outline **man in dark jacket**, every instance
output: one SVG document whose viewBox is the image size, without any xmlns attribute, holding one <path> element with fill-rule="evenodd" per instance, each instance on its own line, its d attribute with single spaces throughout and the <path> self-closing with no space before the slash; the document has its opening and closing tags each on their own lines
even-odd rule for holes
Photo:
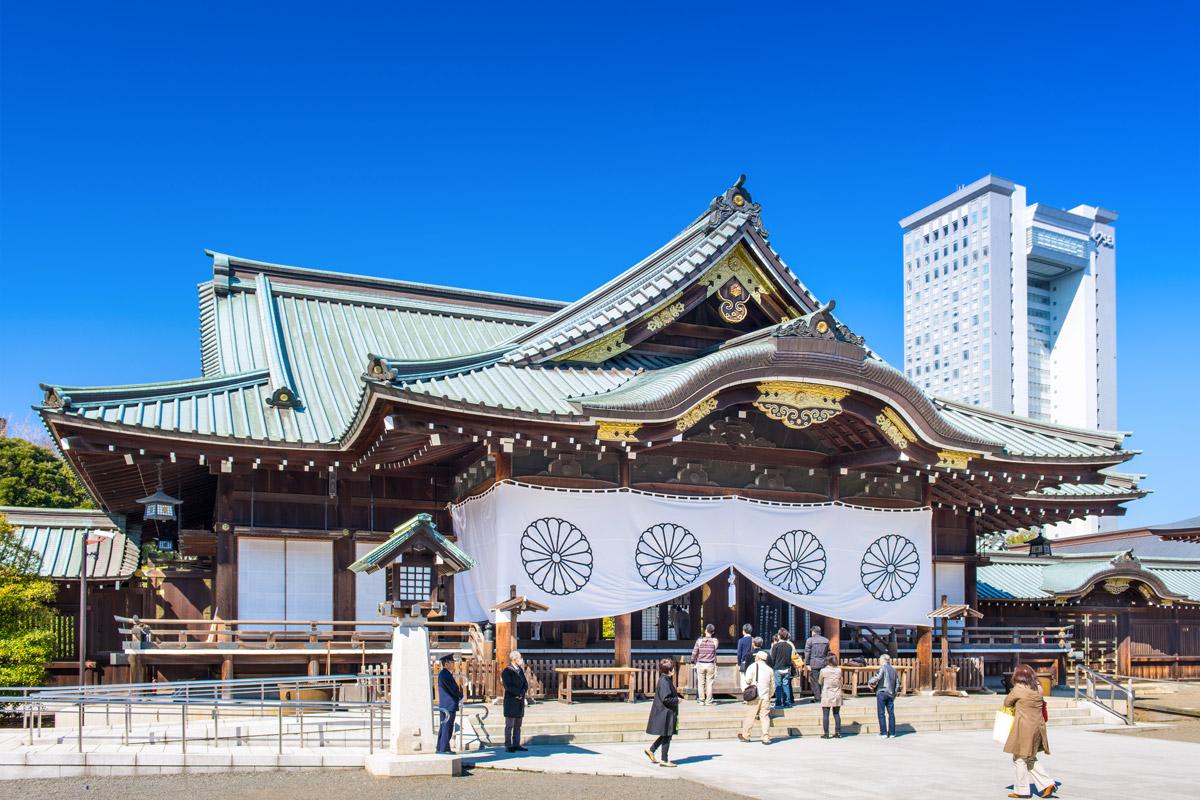
<svg viewBox="0 0 1200 800">
<path fill-rule="evenodd" d="M 523 658 L 519 652 L 513 651 L 510 655 L 510 664 L 502 671 L 501 676 L 504 691 L 503 702 L 503 709 L 505 720 L 505 746 L 508 753 L 528 750 L 521 745 L 521 727 L 525 709 L 526 695 L 528 691 L 528 681 L 523 669 Z"/>
<path fill-rule="evenodd" d="M 752 648 L 753 641 L 752 634 L 753 629 L 751 624 L 747 623 L 742 626 L 742 637 L 738 640 L 737 647 L 737 659 L 739 667 L 739 671 L 743 673 L 754 660 L 755 657 Z"/>
<path fill-rule="evenodd" d="M 438 701 L 440 725 L 437 743 L 437 753 L 451 753 L 450 742 L 454 730 L 455 720 L 463 695 L 461 690 L 449 667 L 455 660 L 455 656 L 451 654 L 441 657 L 441 669 L 438 676 Z"/>
<path fill-rule="evenodd" d="M 804 652 L 804 661 L 809 670 L 810 687 L 815 701 L 819 701 L 821 694 L 819 675 L 821 669 L 827 665 L 830 648 L 830 641 L 822 633 L 821 626 L 812 626 L 810 637 L 806 640 Z"/>
</svg>

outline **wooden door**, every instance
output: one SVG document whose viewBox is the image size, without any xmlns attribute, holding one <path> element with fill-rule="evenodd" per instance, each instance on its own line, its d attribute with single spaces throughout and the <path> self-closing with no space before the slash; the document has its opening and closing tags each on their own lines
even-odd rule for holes
<svg viewBox="0 0 1200 800">
<path fill-rule="evenodd" d="M 1083 653 L 1083 663 L 1090 668 L 1103 673 L 1110 674 L 1117 672 L 1117 658 L 1119 639 L 1118 618 L 1116 613 L 1072 612 L 1066 615 L 1067 621 L 1074 625 L 1074 635 L 1073 648 Z"/>
</svg>

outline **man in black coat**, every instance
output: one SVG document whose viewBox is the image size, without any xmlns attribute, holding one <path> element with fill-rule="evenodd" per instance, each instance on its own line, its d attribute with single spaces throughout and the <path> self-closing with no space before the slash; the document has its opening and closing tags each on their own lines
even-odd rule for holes
<svg viewBox="0 0 1200 800">
<path fill-rule="evenodd" d="M 523 669 L 523 658 L 519 652 L 513 651 L 510 655 L 510 664 L 502 671 L 501 676 L 504 691 L 503 702 L 503 709 L 505 720 L 505 747 L 507 752 L 522 752 L 528 750 L 521 745 L 521 727 L 525 711 L 526 697 L 529 688 L 528 681 Z"/>
<path fill-rule="evenodd" d="M 821 627 L 813 625 L 811 629 L 811 634 L 805 643 L 804 656 L 805 665 L 809 668 L 810 686 L 815 702 L 819 702 L 821 695 L 821 689 L 819 675 L 820 670 L 827 665 L 830 652 L 830 640 L 823 635 Z"/>
<path fill-rule="evenodd" d="M 456 715 L 463 696 L 462 691 L 449 668 L 456 658 L 452 653 L 441 658 L 441 669 L 438 676 L 438 701 L 440 725 L 437 743 L 437 753 L 451 753 L 450 743 L 454 728 Z"/>
</svg>

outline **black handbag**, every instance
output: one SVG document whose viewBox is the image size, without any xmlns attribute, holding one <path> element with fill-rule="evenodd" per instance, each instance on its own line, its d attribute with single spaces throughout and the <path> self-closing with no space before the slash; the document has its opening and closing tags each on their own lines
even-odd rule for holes
<svg viewBox="0 0 1200 800">
<path fill-rule="evenodd" d="M 752 702 L 758 699 L 759 695 L 757 683 L 753 683 L 743 689 L 743 700 L 746 702 Z M 757 662 L 755 665 L 756 669 L 758 668 Z"/>
</svg>

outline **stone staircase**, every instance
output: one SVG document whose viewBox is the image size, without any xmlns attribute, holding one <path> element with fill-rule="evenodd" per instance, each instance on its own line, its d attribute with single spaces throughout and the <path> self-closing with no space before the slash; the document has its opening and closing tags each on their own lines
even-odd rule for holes
<svg viewBox="0 0 1200 800">
<path fill-rule="evenodd" d="M 612 702 L 578 703 L 570 706 L 551 701 L 528 708 L 523 727 L 523 738 L 530 744 L 591 744 L 648 741 L 644 730 L 651 703 L 644 701 L 632 705 Z M 897 734 L 955 730 L 990 730 L 1002 700 L 1002 695 L 976 695 L 963 698 L 931 697 L 901 697 L 896 702 Z M 727 700 L 706 708 L 686 699 L 682 704 L 678 739 L 734 739 L 740 728 L 744 707 L 740 702 Z M 789 709 L 772 713 L 771 734 L 773 738 L 821 735 L 821 708 L 805 703 Z M 1107 724 L 1113 721 L 1089 704 L 1064 697 L 1048 697 L 1050 726 Z M 841 714 L 844 734 L 878 734 L 874 697 L 847 698 Z M 503 717 L 494 713 L 476 729 L 483 744 L 503 742 Z"/>
</svg>

